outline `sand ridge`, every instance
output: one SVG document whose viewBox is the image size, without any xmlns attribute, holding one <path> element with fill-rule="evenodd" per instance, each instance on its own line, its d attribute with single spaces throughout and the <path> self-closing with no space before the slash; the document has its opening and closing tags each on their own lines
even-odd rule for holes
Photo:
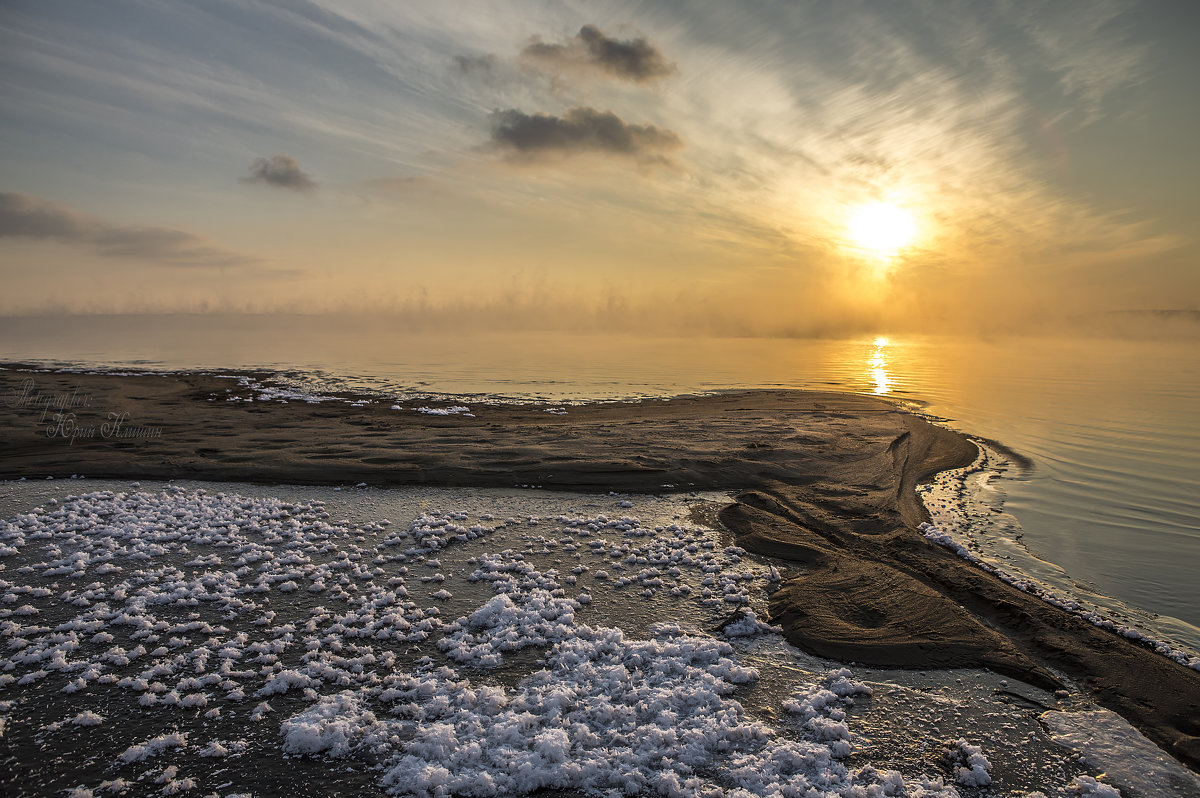
<svg viewBox="0 0 1200 798">
<path fill-rule="evenodd" d="M 1030 596 L 927 542 L 915 527 L 927 518 L 914 487 L 937 471 L 969 464 L 977 451 L 969 440 L 877 398 L 823 392 L 743 391 L 696 397 L 570 406 L 564 416 L 537 405 L 471 405 L 471 416 L 418 413 L 432 401 L 367 404 L 244 401 L 254 395 L 233 380 L 195 374 L 139 376 L 32 372 L 0 367 L 0 478 L 41 477 L 185 478 L 269 483 L 475 486 L 642 492 L 724 489 L 742 492 L 718 517 L 745 548 L 779 560 L 787 578 L 771 600 L 772 617 L 793 643 L 818 655 L 879 666 L 920 667 L 984 666 L 1051 690 L 1060 684 L 1055 672 L 1080 682 L 1100 704 L 1120 713 L 1158 744 L 1194 769 L 1200 766 L 1200 674 Z"/>
</svg>

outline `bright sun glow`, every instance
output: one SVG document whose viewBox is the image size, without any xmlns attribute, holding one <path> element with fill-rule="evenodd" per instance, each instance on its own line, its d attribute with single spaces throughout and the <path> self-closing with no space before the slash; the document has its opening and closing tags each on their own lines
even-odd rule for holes
<svg viewBox="0 0 1200 798">
<path fill-rule="evenodd" d="M 916 221 L 912 214 L 893 204 L 882 202 L 876 202 L 856 207 L 851 213 L 848 226 L 848 234 L 853 243 L 870 254 L 880 257 L 891 257 L 914 240 L 917 230 Z"/>
</svg>

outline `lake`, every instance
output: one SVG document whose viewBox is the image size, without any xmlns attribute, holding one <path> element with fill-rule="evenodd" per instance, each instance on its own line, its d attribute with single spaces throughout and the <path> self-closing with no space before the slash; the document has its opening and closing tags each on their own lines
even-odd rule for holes
<svg viewBox="0 0 1200 798">
<path fill-rule="evenodd" d="M 390 396 L 430 393 L 474 398 L 537 398 L 563 402 L 674 395 L 734 388 L 816 388 L 888 396 L 969 434 L 997 440 L 1031 462 L 1032 468 L 1013 467 L 987 485 L 994 508 L 989 530 L 998 544 L 1019 546 L 1028 558 L 1023 568 L 1058 592 L 1089 597 L 1098 606 L 1195 652 L 1200 650 L 1200 581 L 1194 577 L 1200 558 L 1200 349 L 1194 336 L 1177 340 L 907 337 L 883 334 L 848 340 L 640 337 L 623 330 L 603 334 L 418 332 L 386 319 L 183 315 L 0 319 L 0 360 L 144 369 L 269 369 L 310 390 L 352 389 Z"/>
</svg>

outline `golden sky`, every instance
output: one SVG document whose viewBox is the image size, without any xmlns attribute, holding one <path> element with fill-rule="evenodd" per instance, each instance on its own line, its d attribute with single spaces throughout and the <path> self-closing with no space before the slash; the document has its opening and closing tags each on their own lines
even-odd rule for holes
<svg viewBox="0 0 1200 798">
<path fill-rule="evenodd" d="M 83 3 L 23 0 L 0 7 L 0 313 L 175 311 L 381 311 L 432 324 L 704 331 L 740 334 L 830 334 L 888 328 L 931 329 L 1047 323 L 1100 311 L 1200 307 L 1195 185 L 1200 185 L 1200 105 L 1195 100 L 1197 5 L 1181 2 L 669 2 L 509 3 L 253 1 Z"/>
</svg>

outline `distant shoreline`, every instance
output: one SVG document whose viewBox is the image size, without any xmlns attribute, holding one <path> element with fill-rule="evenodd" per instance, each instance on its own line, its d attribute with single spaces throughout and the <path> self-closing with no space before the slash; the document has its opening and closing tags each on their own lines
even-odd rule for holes
<svg viewBox="0 0 1200 798">
<path fill-rule="evenodd" d="M 466 405 L 422 400 L 366 404 L 265 401 L 234 380 L 196 372 L 144 375 L 16 370 L 21 364 L 0 365 L 0 478 L 43 477 L 177 478 L 265 483 L 536 487 L 582 491 L 658 492 L 721 489 L 743 492 L 719 519 L 751 551 L 777 559 L 786 579 L 771 599 L 771 614 L 793 644 L 821 656 L 883 667 L 986 667 L 1050 690 L 1068 677 L 1193 769 L 1200 767 L 1200 674 L 1029 596 L 924 540 L 916 527 L 927 518 L 914 487 L 938 471 L 970 464 L 977 452 L 970 440 L 873 397 L 826 392 L 771 390 L 735 391 L 671 399 L 572 405 Z"/>
</svg>

